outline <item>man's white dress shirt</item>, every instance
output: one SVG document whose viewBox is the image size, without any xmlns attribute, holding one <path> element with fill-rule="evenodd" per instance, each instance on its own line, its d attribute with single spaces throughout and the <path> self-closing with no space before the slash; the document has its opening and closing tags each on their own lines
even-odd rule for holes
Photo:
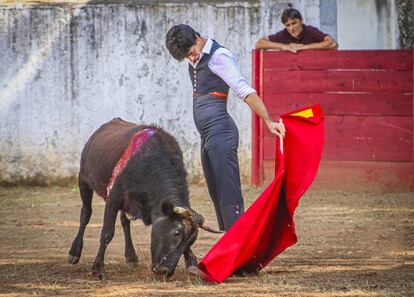
<svg viewBox="0 0 414 297">
<path fill-rule="evenodd" d="M 208 64 L 211 71 L 217 75 L 227 83 L 232 90 L 236 93 L 238 97 L 244 100 L 247 96 L 251 94 L 256 92 L 256 90 L 252 88 L 246 79 L 242 75 L 240 70 L 236 59 L 232 53 L 227 49 L 223 47 L 219 47 L 213 54 Z M 189 61 L 190 65 L 191 65 L 195 68 L 202 57 L 204 53 L 208 54 L 210 53 L 213 42 L 212 38 L 206 38 L 207 40 L 203 48 L 199 58 L 197 62 L 193 63 Z"/>
</svg>

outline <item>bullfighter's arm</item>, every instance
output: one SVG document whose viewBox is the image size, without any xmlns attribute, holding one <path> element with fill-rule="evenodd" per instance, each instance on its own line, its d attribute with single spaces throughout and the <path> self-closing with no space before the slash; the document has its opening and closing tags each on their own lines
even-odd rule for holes
<svg viewBox="0 0 414 297">
<path fill-rule="evenodd" d="M 281 123 L 274 122 L 270 115 L 269 114 L 263 102 L 257 93 L 250 93 L 245 99 L 245 101 L 256 114 L 263 119 L 272 134 L 277 134 L 275 135 L 280 136 L 284 137 L 284 136 L 286 132 L 284 124 L 280 122 Z"/>
</svg>

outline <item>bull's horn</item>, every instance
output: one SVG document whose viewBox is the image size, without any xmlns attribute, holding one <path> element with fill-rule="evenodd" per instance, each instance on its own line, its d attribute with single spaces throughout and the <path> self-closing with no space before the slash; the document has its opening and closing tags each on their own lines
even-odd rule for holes
<svg viewBox="0 0 414 297">
<path fill-rule="evenodd" d="M 204 224 L 204 220 L 203 216 L 196 212 L 197 211 L 192 210 L 192 214 L 191 219 L 195 225 L 200 226 Z"/>
<path fill-rule="evenodd" d="M 212 233 L 225 233 L 222 231 L 216 230 L 210 227 L 204 225 L 204 219 L 202 215 L 193 210 L 192 211 L 192 220 L 196 225 L 202 229 Z"/>
<path fill-rule="evenodd" d="M 188 218 L 192 216 L 192 210 L 184 207 L 179 207 L 177 206 L 173 208 L 174 213 L 175 213 L 181 217 L 186 218 Z"/>
<path fill-rule="evenodd" d="M 198 227 L 200 227 L 200 228 L 209 232 L 218 234 L 220 233 L 224 233 L 224 231 L 218 230 L 216 230 L 212 228 L 207 226 L 202 225 Z"/>
<path fill-rule="evenodd" d="M 199 214 L 195 211 L 189 208 L 181 207 L 176 206 L 178 207 L 174 207 L 173 211 L 178 215 L 181 217 L 186 218 L 191 218 L 191 220 L 194 224 L 202 229 L 212 233 L 224 233 L 224 231 L 216 230 L 210 227 L 206 226 L 204 226 L 204 220 L 203 216 Z"/>
</svg>

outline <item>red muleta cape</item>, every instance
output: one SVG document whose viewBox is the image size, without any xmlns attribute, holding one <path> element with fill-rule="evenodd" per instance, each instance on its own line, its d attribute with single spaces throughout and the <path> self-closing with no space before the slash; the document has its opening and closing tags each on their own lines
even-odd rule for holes
<svg viewBox="0 0 414 297">
<path fill-rule="evenodd" d="M 286 138 L 281 142 L 276 136 L 276 154 L 275 177 L 273 181 L 249 208 L 209 251 L 199 264 L 202 276 L 207 281 L 221 283 L 235 271 L 242 268 L 254 271 L 258 271 L 265 267 L 271 260 L 287 248 L 296 243 L 297 239 L 293 217 L 300 198 L 311 184 L 316 174 L 321 157 L 324 138 L 323 113 L 319 104 L 292 112 L 281 116 L 286 128 Z"/>
</svg>

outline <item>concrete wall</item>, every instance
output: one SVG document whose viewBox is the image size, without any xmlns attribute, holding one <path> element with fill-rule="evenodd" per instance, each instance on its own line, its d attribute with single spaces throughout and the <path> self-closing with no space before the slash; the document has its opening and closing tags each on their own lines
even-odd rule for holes
<svg viewBox="0 0 414 297">
<path fill-rule="evenodd" d="M 414 1 L 410 0 L 395 0 L 398 19 L 398 26 L 399 32 L 398 43 L 400 48 L 405 49 L 414 49 Z"/>
<path fill-rule="evenodd" d="M 321 31 L 328 34 L 334 38 L 337 39 L 337 0 L 320 0 L 320 27 Z"/>
<path fill-rule="evenodd" d="M 115 4 L 104 1 L 81 4 L 32 4 L 22 1 L 18 4 L 0 6 L 0 184 L 72 182 L 77 174 L 80 152 L 89 135 L 104 122 L 116 117 L 138 123 L 154 123 L 163 127 L 177 138 L 183 150 L 190 181 L 196 182 L 201 180 L 202 173 L 199 158 L 199 137 L 193 123 L 191 87 L 185 62 L 179 63 L 170 57 L 164 45 L 165 34 L 172 25 L 179 23 L 188 23 L 203 34 L 214 34 L 216 39 L 233 51 L 239 60 L 242 71 L 246 77 L 251 78 L 251 50 L 259 37 L 272 33 L 281 28 L 280 13 L 290 3 L 304 12 L 305 22 L 319 27 L 319 1 L 277 1 L 264 0 L 254 1 L 119 1 Z M 245 182 L 250 173 L 251 115 L 249 107 L 231 94 L 228 104 L 229 110 L 237 123 L 240 133 L 240 144 L 239 153 L 242 177 Z"/>
<path fill-rule="evenodd" d="M 340 49 L 394 49 L 398 48 L 398 35 L 397 14 L 394 0 L 337 0 L 338 14 L 337 18 L 338 24 L 338 40 Z"/>
</svg>

